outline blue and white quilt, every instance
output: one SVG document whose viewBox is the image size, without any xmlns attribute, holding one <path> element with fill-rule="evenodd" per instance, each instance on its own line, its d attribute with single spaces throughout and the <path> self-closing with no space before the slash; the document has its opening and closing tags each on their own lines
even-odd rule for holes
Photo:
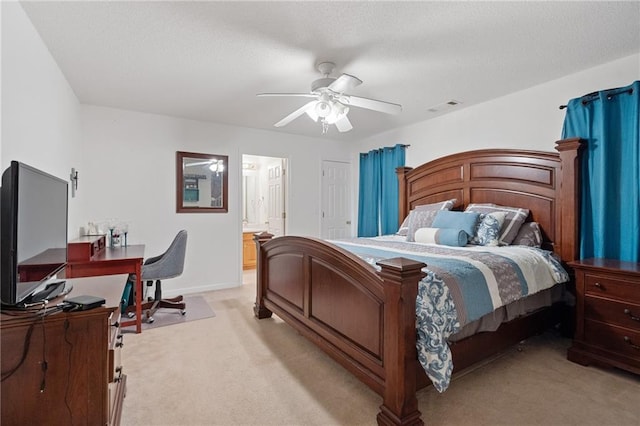
<svg viewBox="0 0 640 426">
<path fill-rule="evenodd" d="M 417 348 L 420 362 L 437 390 L 443 392 L 448 387 L 453 369 L 451 353 L 446 340 L 467 324 L 501 307 L 526 296 L 531 295 L 568 280 L 568 275 L 551 252 L 535 248 L 522 246 L 493 247 L 477 246 L 455 247 L 407 242 L 404 237 L 385 236 L 370 238 L 358 238 L 330 241 L 334 244 L 356 254 L 378 269 L 376 261 L 396 257 L 404 257 L 428 264 L 424 271 L 427 275 L 419 284 L 416 306 Z"/>
</svg>

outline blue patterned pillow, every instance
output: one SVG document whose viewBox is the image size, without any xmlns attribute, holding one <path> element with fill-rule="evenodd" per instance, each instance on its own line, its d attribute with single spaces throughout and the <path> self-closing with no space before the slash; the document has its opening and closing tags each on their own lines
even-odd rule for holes
<svg viewBox="0 0 640 426">
<path fill-rule="evenodd" d="M 507 212 L 500 234 L 499 243 L 501 245 L 510 245 L 515 238 L 520 228 L 527 218 L 529 214 L 529 209 L 504 206 L 488 203 L 482 204 L 470 204 L 466 207 L 465 212 L 472 211 L 485 214 L 497 212 Z"/>
<path fill-rule="evenodd" d="M 479 222 L 475 233 L 469 244 L 475 244 L 485 246 L 498 246 L 499 244 L 500 231 L 507 214 L 506 212 L 492 212 L 494 213 L 480 214 Z"/>
</svg>

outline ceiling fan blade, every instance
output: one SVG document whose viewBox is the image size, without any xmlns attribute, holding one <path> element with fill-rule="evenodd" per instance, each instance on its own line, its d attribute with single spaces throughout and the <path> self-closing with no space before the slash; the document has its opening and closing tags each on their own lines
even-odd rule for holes
<svg viewBox="0 0 640 426">
<path fill-rule="evenodd" d="M 342 100 L 349 105 L 362 108 L 373 110 L 390 114 L 399 114 L 402 110 L 402 106 L 398 104 L 355 96 L 349 95 L 345 95 Z"/>
<path fill-rule="evenodd" d="M 327 87 L 334 92 L 341 94 L 363 83 L 362 81 L 356 77 L 348 74 L 343 74 L 339 77 Z"/>
<path fill-rule="evenodd" d="M 318 97 L 314 94 L 310 93 L 261 93 L 256 95 L 256 96 L 261 97 L 269 96 L 284 97 L 306 97 L 313 98 Z"/>
<path fill-rule="evenodd" d="M 339 132 L 345 132 L 350 131 L 353 127 L 348 118 L 347 115 L 345 115 L 339 119 L 335 122 L 336 128 L 337 128 Z"/>
<path fill-rule="evenodd" d="M 316 100 L 309 102 L 298 109 L 284 118 L 278 122 L 273 125 L 276 127 L 281 127 L 286 125 L 299 116 L 305 113 L 309 109 L 313 108 L 317 102 Z"/>
</svg>

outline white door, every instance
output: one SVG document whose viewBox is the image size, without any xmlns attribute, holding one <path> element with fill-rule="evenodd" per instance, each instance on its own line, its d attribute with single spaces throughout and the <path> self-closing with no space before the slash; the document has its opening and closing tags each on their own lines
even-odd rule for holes
<svg viewBox="0 0 640 426">
<path fill-rule="evenodd" d="M 284 235 L 285 231 L 284 227 L 285 221 L 285 200 L 283 195 L 284 191 L 284 179 L 285 169 L 284 167 L 285 159 L 279 159 L 268 167 L 268 210 L 268 232 L 276 236 Z"/>
<path fill-rule="evenodd" d="M 351 198 L 350 163 L 331 161 L 323 161 L 322 166 L 321 232 L 321 237 L 327 239 L 334 239 L 350 237 L 352 235 L 351 228 Z"/>
</svg>

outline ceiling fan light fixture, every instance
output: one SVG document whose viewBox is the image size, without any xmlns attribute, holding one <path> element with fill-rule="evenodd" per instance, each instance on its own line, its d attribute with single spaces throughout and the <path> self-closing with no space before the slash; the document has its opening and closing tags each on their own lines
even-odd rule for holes
<svg viewBox="0 0 640 426">
<path fill-rule="evenodd" d="M 342 104 L 338 102 L 332 102 L 331 107 L 331 112 L 325 119 L 328 124 L 333 124 L 340 119 L 348 114 L 349 108 Z"/>
<path fill-rule="evenodd" d="M 322 117 L 323 118 L 327 117 L 331 114 L 332 110 L 332 107 L 330 103 L 326 101 L 322 100 L 319 100 L 314 108 L 314 110 L 318 117 Z"/>
</svg>

